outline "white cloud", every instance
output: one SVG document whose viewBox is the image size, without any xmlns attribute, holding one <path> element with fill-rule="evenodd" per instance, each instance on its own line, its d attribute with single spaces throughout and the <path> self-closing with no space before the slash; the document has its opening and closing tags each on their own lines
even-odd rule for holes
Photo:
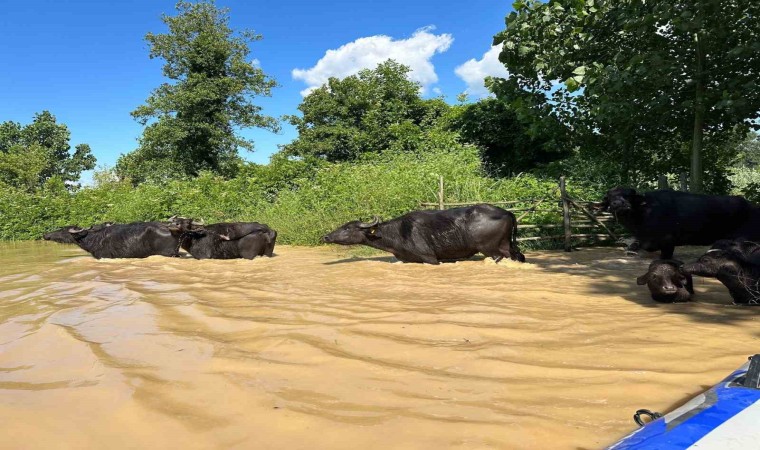
<svg viewBox="0 0 760 450">
<path fill-rule="evenodd" d="M 471 59 L 456 68 L 455 72 L 457 76 L 467 83 L 467 94 L 479 97 L 484 97 L 490 94 L 484 85 L 484 79 L 488 76 L 505 78 L 509 75 L 504 65 L 497 59 L 501 50 L 501 45 L 491 47 L 480 60 Z"/>
<path fill-rule="evenodd" d="M 432 90 L 432 92 L 438 96 L 442 95 L 443 94 L 442 90 L 438 87 L 434 87 Z"/>
<path fill-rule="evenodd" d="M 308 88 L 300 92 L 304 96 L 316 88 L 326 83 L 330 77 L 344 78 L 354 74 L 365 68 L 373 69 L 380 63 L 392 59 L 411 68 L 410 78 L 422 85 L 423 90 L 439 80 L 431 60 L 434 55 L 447 51 L 454 39 L 450 34 L 433 34 L 434 27 L 427 27 L 416 30 L 410 38 L 397 40 L 385 35 L 379 35 L 360 38 L 335 49 L 328 50 L 322 58 L 310 69 L 293 69 L 292 74 L 293 78 L 305 82 Z"/>
</svg>

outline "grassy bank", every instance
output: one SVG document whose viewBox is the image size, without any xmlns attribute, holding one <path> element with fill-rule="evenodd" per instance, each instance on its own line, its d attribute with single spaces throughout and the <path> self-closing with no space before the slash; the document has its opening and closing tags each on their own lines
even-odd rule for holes
<svg viewBox="0 0 760 450">
<path fill-rule="evenodd" d="M 226 180 L 206 174 L 192 180 L 172 181 L 160 185 L 147 183 L 134 187 L 127 182 L 101 179 L 93 186 L 70 192 L 59 182 L 50 182 L 33 193 L 4 188 L 0 196 L 0 239 L 38 239 L 44 231 L 69 224 L 87 225 L 104 221 L 124 222 L 162 220 L 174 214 L 203 219 L 208 222 L 246 220 L 264 222 L 279 231 L 278 241 L 284 244 L 315 245 L 324 233 L 347 221 L 376 215 L 387 219 L 418 208 L 420 202 L 436 202 L 439 175 L 445 178 L 445 197 L 447 202 L 477 201 L 482 202 L 549 197 L 558 198 L 556 180 L 524 175 L 506 179 L 496 179 L 485 176 L 476 148 L 460 147 L 454 151 L 439 151 L 420 153 L 399 153 L 375 155 L 357 162 L 333 164 L 283 160 L 276 160 L 266 166 L 250 166 L 234 179 Z M 568 185 L 571 194 L 579 198 L 599 198 L 599 190 L 570 181 Z M 551 213 L 533 213 L 523 219 L 523 223 L 559 223 L 558 215 Z"/>
</svg>

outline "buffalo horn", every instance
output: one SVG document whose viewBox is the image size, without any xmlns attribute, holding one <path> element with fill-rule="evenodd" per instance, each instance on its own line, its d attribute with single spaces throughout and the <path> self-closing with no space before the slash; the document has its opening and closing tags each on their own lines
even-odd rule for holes
<svg viewBox="0 0 760 450">
<path fill-rule="evenodd" d="M 359 224 L 359 228 L 371 228 L 377 225 L 380 221 L 379 217 L 375 216 L 374 215 L 373 221 L 369 223 L 364 222 L 360 222 Z"/>
</svg>

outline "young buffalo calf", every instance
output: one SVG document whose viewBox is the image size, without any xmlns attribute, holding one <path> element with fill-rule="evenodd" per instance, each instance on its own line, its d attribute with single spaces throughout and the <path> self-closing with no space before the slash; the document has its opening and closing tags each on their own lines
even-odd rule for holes
<svg viewBox="0 0 760 450">
<path fill-rule="evenodd" d="M 670 260 L 656 260 L 651 263 L 647 273 L 637 278 L 637 284 L 642 286 L 646 284 L 650 291 L 652 297 L 655 301 L 667 303 L 688 301 L 694 293 L 692 277 L 679 271 L 679 267 L 683 265 L 681 261 L 669 259 Z"/>
</svg>

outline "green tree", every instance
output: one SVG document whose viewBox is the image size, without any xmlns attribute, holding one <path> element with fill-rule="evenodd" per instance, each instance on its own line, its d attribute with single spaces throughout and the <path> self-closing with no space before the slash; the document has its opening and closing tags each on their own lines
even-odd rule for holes
<svg viewBox="0 0 760 450">
<path fill-rule="evenodd" d="M 276 83 L 249 57 L 250 51 L 249 44 L 262 38 L 249 30 L 235 32 L 229 25 L 229 10 L 217 8 L 211 0 L 194 3 L 181 1 L 176 4 L 178 15 L 161 17 L 170 30 L 164 34 L 147 33 L 146 39 L 150 46 L 150 57 L 164 59 L 163 74 L 170 80 L 155 89 L 145 103 L 131 113 L 145 127 L 138 150 L 118 161 L 116 169 L 120 176 L 132 178 L 133 182 L 177 176 L 195 176 L 202 171 L 209 171 L 225 176 L 233 176 L 240 161 L 238 149 L 254 150 L 253 142 L 242 137 L 237 131 L 242 128 L 255 127 L 276 131 L 280 129 L 277 120 L 262 113 L 261 107 L 251 102 L 255 96 L 269 96 Z"/>
<path fill-rule="evenodd" d="M 737 141 L 738 166 L 756 169 L 760 164 L 760 134 L 753 132 L 749 132 Z"/>
<path fill-rule="evenodd" d="M 10 185 L 27 189 L 33 189 L 40 186 L 53 177 L 71 185 L 78 180 L 82 171 L 93 169 L 96 161 L 88 144 L 77 144 L 71 154 L 70 131 L 66 125 L 57 123 L 55 116 L 48 111 L 44 111 L 35 115 L 32 123 L 25 125 L 10 121 L 0 123 L 0 181 Z"/>
<path fill-rule="evenodd" d="M 388 149 L 403 151 L 417 150 L 426 132 L 435 127 L 439 119 L 450 108 L 441 98 L 423 100 L 420 96 L 420 85 L 408 79 L 409 68 L 392 60 L 388 60 L 373 69 L 366 69 L 344 79 L 330 78 L 327 84 L 314 90 L 306 96 L 298 108 L 302 115 L 285 117 L 289 122 L 297 128 L 299 136 L 283 148 L 287 155 L 303 157 L 314 156 L 331 161 L 352 160 L 365 153 L 378 153 Z"/>
<path fill-rule="evenodd" d="M 616 146 L 623 170 L 635 170 L 633 164 L 654 157 L 663 160 L 678 159 L 683 150 L 682 142 L 689 142 L 691 190 L 702 191 L 705 168 L 703 162 L 705 137 L 714 136 L 713 142 L 720 142 L 720 134 L 732 132 L 737 125 L 755 126 L 760 108 L 760 88 L 756 79 L 760 68 L 760 3 L 753 0 L 668 0 L 657 2 L 638 0 L 529 0 L 514 2 L 514 12 L 507 17 L 507 29 L 495 36 L 494 43 L 504 45 L 500 58 L 510 71 L 511 80 L 495 85 L 495 91 L 522 92 L 523 106 L 550 105 L 555 115 L 571 123 L 574 129 L 591 139 Z M 724 169 L 710 166 L 708 172 Z M 561 80 L 563 85 L 555 86 L 554 80 Z"/>
<path fill-rule="evenodd" d="M 567 129 L 551 117 L 544 121 L 542 127 L 532 127 L 533 123 L 521 120 L 507 102 L 493 98 L 487 98 L 473 103 L 454 106 L 448 120 L 448 129 L 457 132 L 463 141 L 478 146 L 482 152 L 482 157 L 488 172 L 495 175 L 504 176 L 533 170 L 552 162 L 569 156 L 571 148 L 566 145 Z"/>
</svg>

